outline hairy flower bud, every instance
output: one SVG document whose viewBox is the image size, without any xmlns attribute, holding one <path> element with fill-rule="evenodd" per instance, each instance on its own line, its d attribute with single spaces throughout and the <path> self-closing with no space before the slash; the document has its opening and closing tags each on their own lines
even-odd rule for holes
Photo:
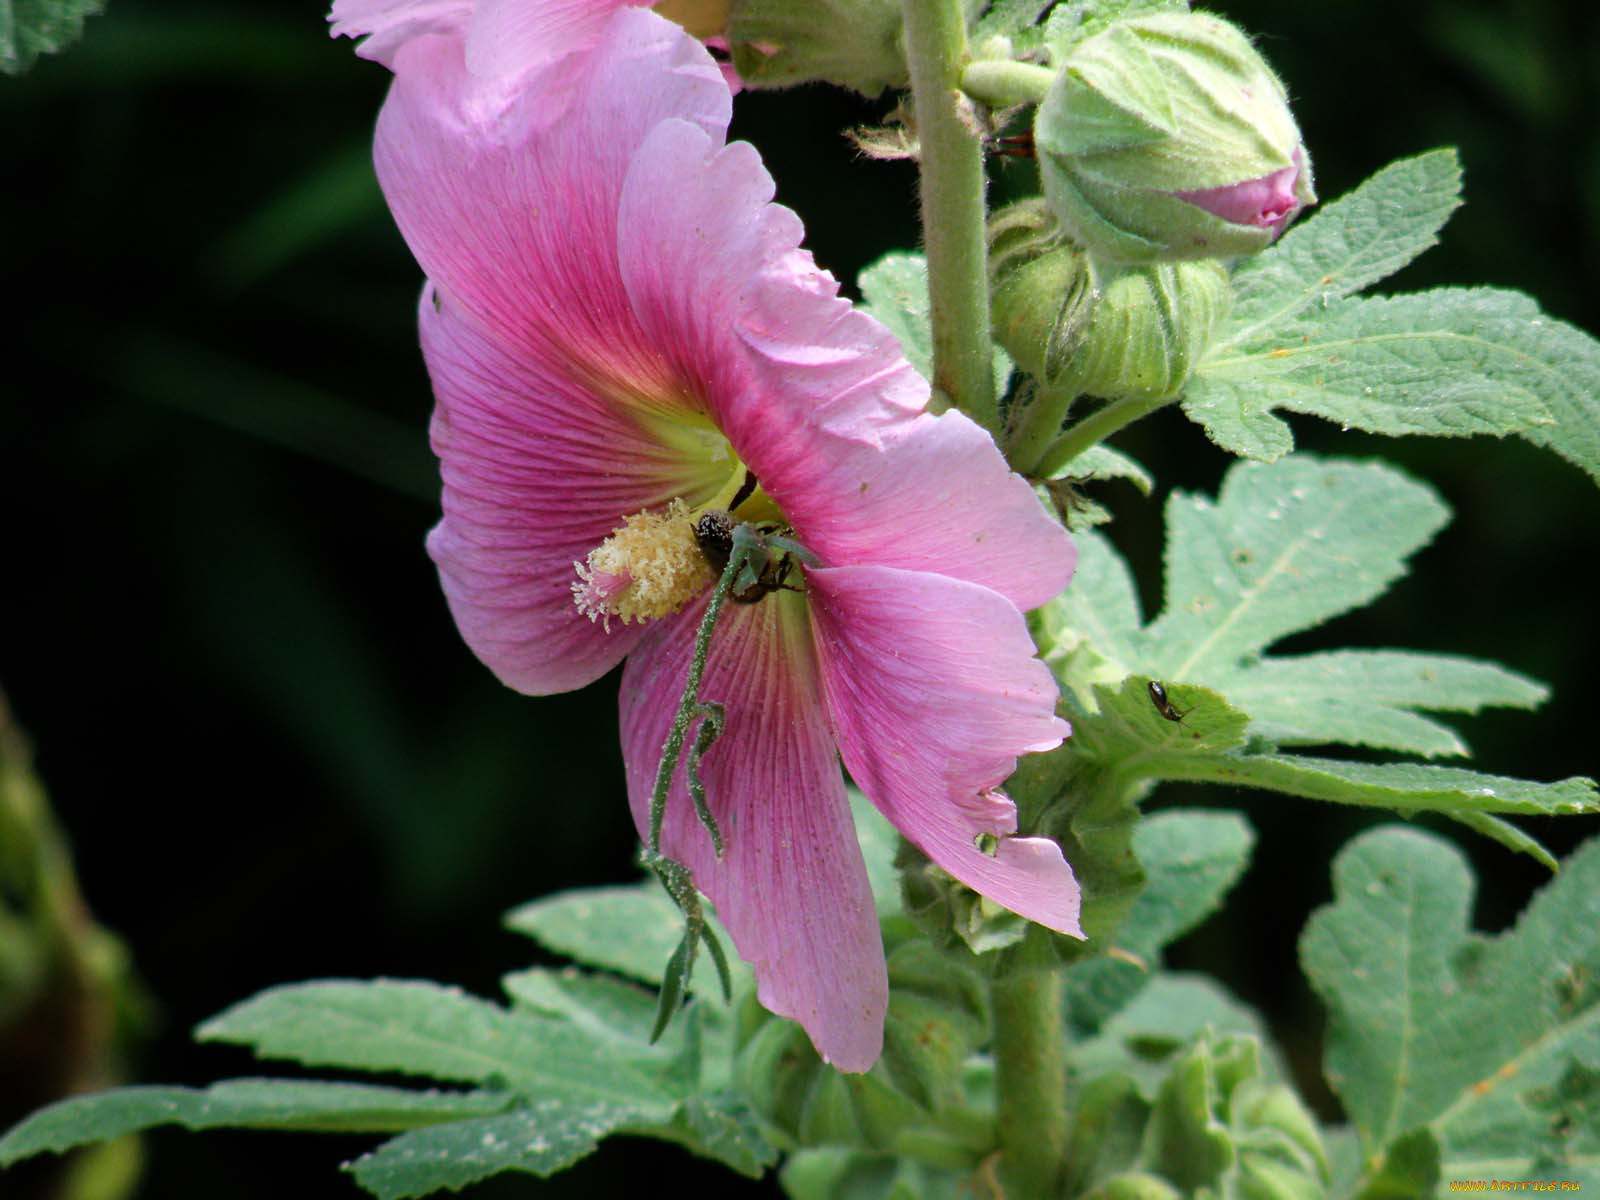
<svg viewBox="0 0 1600 1200">
<path fill-rule="evenodd" d="M 1094 304 L 1087 333 L 1055 383 L 1065 390 L 1110 399 L 1163 399 L 1178 394 L 1231 304 L 1231 288 L 1226 270 L 1216 260 L 1150 264 L 1118 275 L 1106 284 Z"/>
<path fill-rule="evenodd" d="M 1065 229 L 1099 260 L 1136 263 L 1236 256 L 1257 252 L 1272 242 L 1301 208 L 1315 202 L 1309 163 L 1282 85 L 1242 32 L 1216 17 L 1195 12 L 1164 12 L 1121 22 L 1069 49 L 1038 111 L 1034 132 L 1046 197 Z"/>
<path fill-rule="evenodd" d="M 1232 302 L 1227 271 L 1216 261 L 1161 263 L 1115 270 L 1093 269 L 1086 253 L 1063 238 L 1035 201 L 1004 210 L 991 221 L 991 312 L 994 336 L 1020 366 L 1053 390 L 1112 399 L 1161 399 L 1178 394 Z"/>
<path fill-rule="evenodd" d="M 1043 201 L 1031 200 L 1012 205 L 992 215 L 988 228 L 992 334 L 1020 368 L 1051 385 L 1066 368 L 1088 328 L 1089 307 L 1094 296 L 1087 256 L 1060 233 L 1059 226 Z"/>
</svg>

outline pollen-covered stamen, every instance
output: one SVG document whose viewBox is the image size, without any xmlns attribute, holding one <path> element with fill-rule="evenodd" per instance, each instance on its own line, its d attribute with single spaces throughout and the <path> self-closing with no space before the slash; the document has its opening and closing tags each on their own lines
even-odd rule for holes
<svg viewBox="0 0 1600 1200">
<path fill-rule="evenodd" d="M 715 581 L 697 542 L 690 512 L 683 499 L 674 499 L 664 512 L 645 510 L 628 517 L 581 563 L 573 563 L 578 579 L 571 585 L 576 607 L 591 620 L 601 619 L 609 630 L 609 618 L 617 615 L 624 623 L 649 620 L 676 612 Z"/>
</svg>

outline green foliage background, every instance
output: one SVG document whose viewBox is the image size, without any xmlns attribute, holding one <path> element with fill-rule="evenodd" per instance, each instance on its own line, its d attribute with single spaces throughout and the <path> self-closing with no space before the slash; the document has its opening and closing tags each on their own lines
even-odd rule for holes
<svg viewBox="0 0 1600 1200">
<path fill-rule="evenodd" d="M 571 697 L 525 700 L 499 688 L 456 638 L 420 543 L 438 504 L 424 428 L 430 401 L 410 318 L 421 279 L 382 208 L 366 155 L 387 74 L 326 39 L 316 3 L 129 1 L 87 21 L 83 43 L 0 83 L 0 266 L 11 311 L 0 404 L 0 679 L 76 849 L 87 901 L 128 943 L 153 1002 L 132 1075 L 189 1084 L 251 1069 L 241 1053 L 189 1042 L 196 1022 L 273 983 L 323 976 L 433 977 L 492 995 L 499 974 L 528 960 L 528 942 L 500 930 L 501 913 L 548 890 L 633 878 L 610 681 Z M 1387 161 L 1444 143 L 1461 147 L 1468 199 L 1436 248 L 1392 282 L 1392 290 L 1477 282 L 1530 290 L 1553 316 L 1600 331 L 1600 15 L 1590 5 L 1552 0 L 1293 5 L 1237 0 L 1223 10 L 1252 31 L 1289 85 L 1325 197 L 1337 197 Z M 1545 780 L 1595 772 L 1592 682 L 1600 662 L 1592 593 L 1579 580 L 1597 548 L 1595 490 L 1577 470 L 1520 441 L 1377 439 L 1290 417 L 1302 448 L 1393 458 L 1438 489 L 1457 516 L 1380 602 L 1281 649 L 1389 645 L 1487 657 L 1553 685 L 1543 710 L 1456 720 L 1482 770 Z M 1244 810 L 1260 834 L 1254 865 L 1219 916 L 1174 947 L 1170 963 L 1214 972 L 1273 1019 L 1300 1086 L 1332 1112 L 1316 1075 L 1323 1015 L 1295 963 L 1295 937 L 1311 908 L 1330 899 L 1332 853 L 1376 817 L 1257 793 L 1167 787 L 1157 805 L 1202 801 Z M 739 99 L 734 132 L 762 148 L 784 199 L 806 218 L 817 258 L 843 278 L 915 236 L 910 168 L 854 161 L 838 129 L 875 118 L 882 108 L 813 88 Z M 367 1144 L 259 1134 L 155 1137 L 142 1197 L 353 1195 L 333 1166 Z M 726 1187 L 727 1176 L 658 1145 L 622 1141 L 549 1183 L 490 1184 L 481 1195 L 619 1193 L 663 1170 Z M 1215 491 L 1225 458 L 1172 412 L 1133 429 L 1120 443 L 1169 486 Z M 1160 506 L 1117 482 L 1098 493 L 1118 514 L 1109 534 L 1135 565 L 1147 613 L 1159 609 Z M 1537 863 L 1470 835 L 1460 841 L 1482 876 L 1475 920 L 1498 930 L 1543 879 Z M 0 1126 L 45 1100 L 0 1062 Z M 6 1178 L 8 1196 L 47 1184 L 48 1162 Z M 1560 854 L 1586 830 L 1528 823 Z M 1030 167 L 1007 163 L 996 187 L 1016 188 Z"/>
</svg>

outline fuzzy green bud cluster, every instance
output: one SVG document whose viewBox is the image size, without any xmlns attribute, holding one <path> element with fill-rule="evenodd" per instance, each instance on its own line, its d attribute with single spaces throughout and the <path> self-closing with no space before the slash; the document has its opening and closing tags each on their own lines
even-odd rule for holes
<svg viewBox="0 0 1600 1200">
<path fill-rule="evenodd" d="M 1301 208 L 1314 202 L 1310 166 L 1282 84 L 1239 29 L 1209 14 L 1174 10 L 1122 21 L 1068 49 L 1038 110 L 1034 132 L 1045 196 L 1066 231 L 1099 261 L 1141 263 L 1240 256 L 1266 248 Z"/>
<path fill-rule="evenodd" d="M 994 337 L 1017 364 L 1053 391 L 1115 399 L 1163 399 L 1177 394 L 1210 343 L 1232 300 L 1228 272 L 1215 260 L 1166 262 L 1110 269 L 1093 266 L 1086 252 L 1063 236 L 1045 207 L 1035 200 L 1000 211 L 990 223 L 991 315 Z"/>
</svg>

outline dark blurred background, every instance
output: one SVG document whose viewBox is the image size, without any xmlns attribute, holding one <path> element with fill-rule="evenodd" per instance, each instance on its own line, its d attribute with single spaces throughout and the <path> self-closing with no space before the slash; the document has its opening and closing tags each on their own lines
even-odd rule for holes
<svg viewBox="0 0 1600 1200">
<path fill-rule="evenodd" d="M 325 37 L 322 7 L 304 0 L 113 0 L 79 45 L 0 85 L 0 243 L 9 318 L 0 406 L 0 681 L 71 842 L 87 904 L 129 947 L 145 996 L 130 1078 L 193 1084 L 257 1069 L 241 1052 L 189 1043 L 194 1023 L 269 984 L 322 976 L 423 976 L 494 994 L 498 975 L 531 961 L 531 946 L 498 928 L 503 911 L 540 893 L 635 876 L 616 740 L 614 677 L 574 696 L 529 700 L 501 688 L 456 637 L 421 542 L 437 514 L 437 482 L 424 431 L 431 402 L 411 320 L 421 277 L 386 215 L 367 157 L 387 73 Z M 1600 9 L 1574 0 L 1353 0 L 1317 5 L 1232 0 L 1223 10 L 1255 33 L 1291 89 L 1324 198 L 1334 198 L 1392 159 L 1445 143 L 1462 148 L 1469 200 L 1436 249 L 1392 286 L 1484 282 L 1532 290 L 1555 317 L 1600 330 Z M 1303 447 L 1395 459 L 1440 489 L 1458 516 L 1387 599 L 1285 648 L 1393 645 L 1488 656 L 1554 685 L 1540 714 L 1500 713 L 1461 722 L 1482 769 L 1543 779 L 1595 772 L 1595 600 L 1587 583 L 1600 497 L 1579 470 L 1518 442 L 1380 440 L 1299 422 Z M 1294 966 L 1294 939 L 1308 911 L 1328 896 L 1328 858 L 1372 817 L 1262 794 L 1170 789 L 1155 803 L 1242 807 L 1262 833 L 1255 865 L 1224 913 L 1177 949 L 1179 965 L 1211 970 L 1268 1012 L 1325 1114 L 1337 1111 L 1314 1081 L 1321 1018 Z M 882 251 L 916 244 L 912 170 L 855 160 L 839 131 L 880 116 L 886 106 L 819 88 L 738 98 L 734 132 L 759 146 L 821 263 L 847 281 Z M 364 1148 L 362 1139 L 162 1133 L 149 1140 L 142 1197 L 356 1196 L 336 1166 Z M 562 1179 L 498 1182 L 482 1196 L 614 1194 L 669 1170 L 682 1184 L 732 1192 L 745 1186 L 672 1150 L 619 1142 Z M 1173 412 L 1133 429 L 1119 442 L 1170 487 L 1214 489 L 1227 460 Z M 1454 834 L 1484 876 L 1478 921 L 1497 929 L 1518 911 L 1544 872 L 1498 847 Z M 1140 571 L 1148 609 L 1159 606 L 1159 506 L 1113 484 L 1114 537 Z M 1562 853 L 1595 826 L 1549 823 L 1535 831 Z M 0 1125 L 33 1102 L 15 1076 L 0 1094 Z"/>
</svg>

